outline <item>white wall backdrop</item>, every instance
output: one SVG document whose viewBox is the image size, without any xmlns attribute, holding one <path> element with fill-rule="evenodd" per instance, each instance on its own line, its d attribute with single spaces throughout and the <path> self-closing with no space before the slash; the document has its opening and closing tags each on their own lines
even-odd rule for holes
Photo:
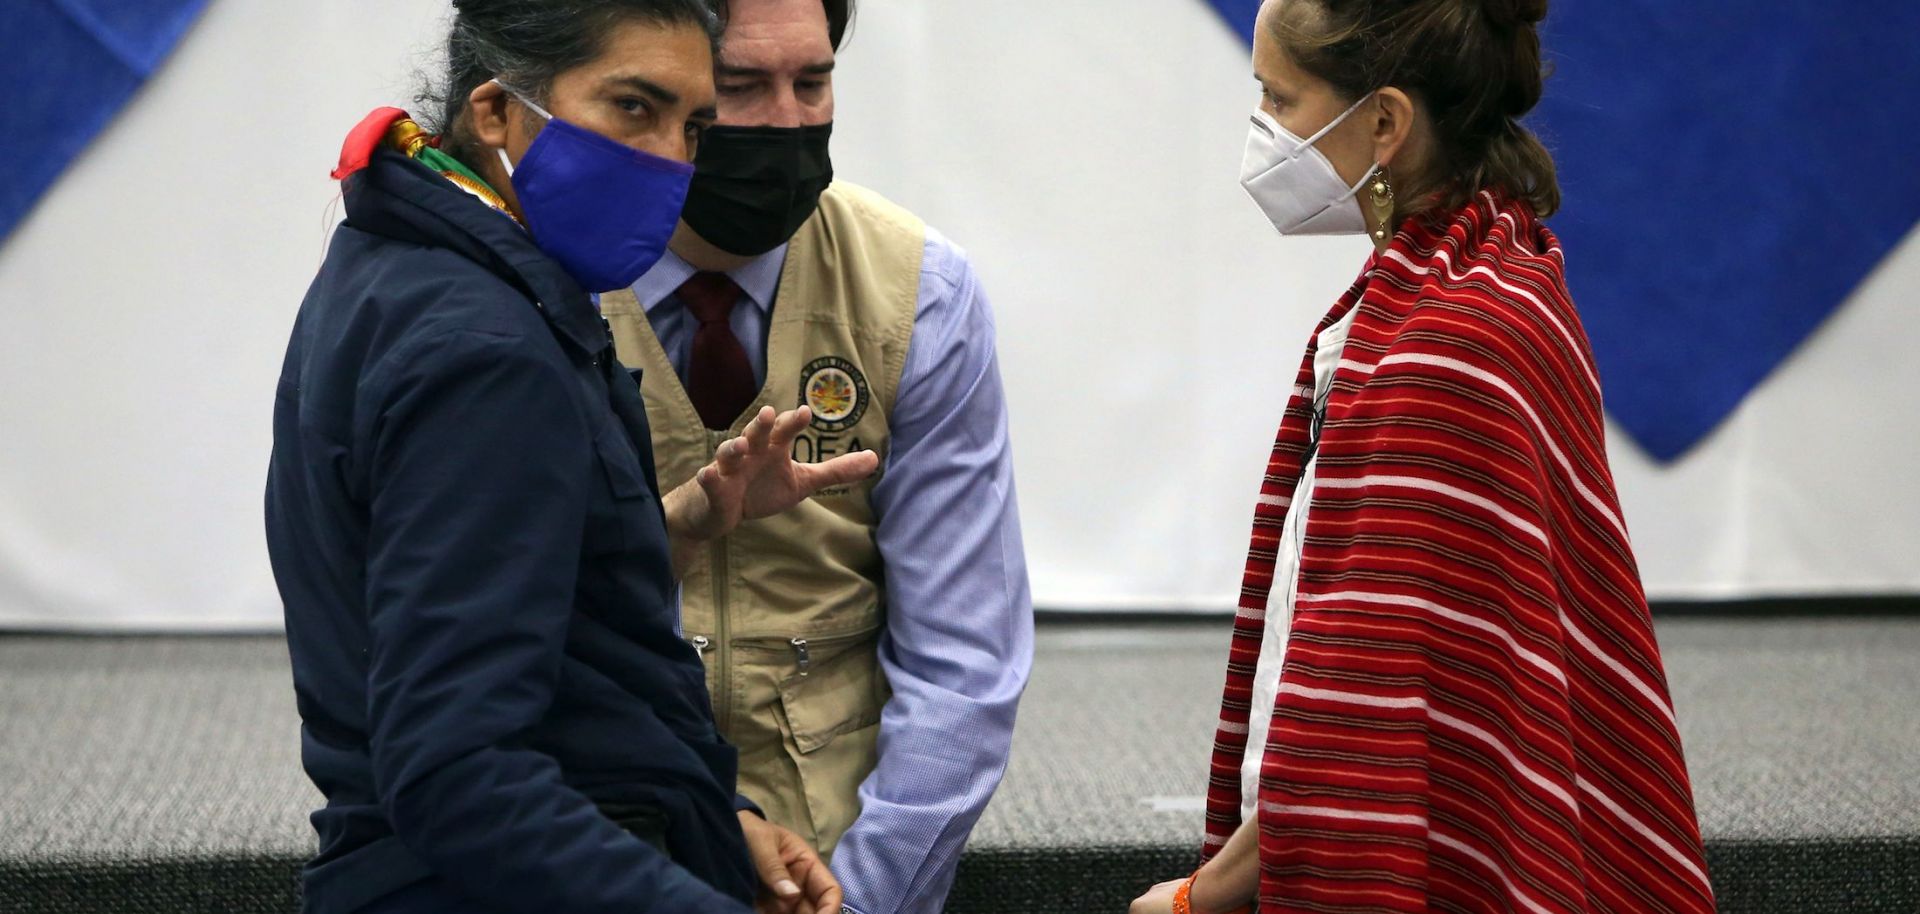
<svg viewBox="0 0 1920 914">
<path fill-rule="evenodd" d="M 1305 335 L 1364 258 L 1364 241 L 1276 239 L 1234 181 L 1253 89 L 1241 45 L 1198 0 L 867 0 L 838 77 L 837 170 L 907 204 L 969 249 L 996 303 L 1036 601 L 1045 608 L 1214 609 L 1231 605 L 1256 481 Z M 446 16 L 446 0 L 358 0 L 300 5 L 217 0 L 174 57 L 0 250 L 0 628 L 223 629 L 275 627 L 280 615 L 261 536 L 260 508 L 274 379 L 292 317 L 320 255 L 335 187 L 326 178 L 346 129 L 373 106 L 410 100 L 416 67 L 429 67 Z M 1709 441 L 1677 467 L 1656 468 L 1616 433 L 1613 460 L 1650 591 L 1668 597 L 1920 592 L 1920 410 L 1912 291 L 1920 286 L 1920 238 L 1910 238 L 1839 316 Z"/>
</svg>

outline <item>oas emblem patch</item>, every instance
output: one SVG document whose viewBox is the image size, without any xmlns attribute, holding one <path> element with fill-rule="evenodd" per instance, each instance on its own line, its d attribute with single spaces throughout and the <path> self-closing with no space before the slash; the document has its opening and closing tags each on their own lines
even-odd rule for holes
<svg viewBox="0 0 1920 914">
<path fill-rule="evenodd" d="M 859 422 L 868 405 L 870 393 L 867 381 L 856 365 L 843 358 L 829 356 L 814 360 L 802 370 L 801 400 L 812 410 L 814 427 L 822 431 L 835 432 L 851 428 Z"/>
</svg>

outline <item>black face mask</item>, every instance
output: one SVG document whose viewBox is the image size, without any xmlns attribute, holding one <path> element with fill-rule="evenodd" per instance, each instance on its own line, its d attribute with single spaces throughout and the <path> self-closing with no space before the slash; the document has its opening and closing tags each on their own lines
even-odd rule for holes
<svg viewBox="0 0 1920 914">
<path fill-rule="evenodd" d="M 687 225 L 718 249 L 742 256 L 759 256 L 787 242 L 816 209 L 820 196 L 834 177 L 828 150 L 832 124 L 791 128 L 711 126 L 701 139 L 695 163 L 696 169 L 681 217 Z"/>
</svg>

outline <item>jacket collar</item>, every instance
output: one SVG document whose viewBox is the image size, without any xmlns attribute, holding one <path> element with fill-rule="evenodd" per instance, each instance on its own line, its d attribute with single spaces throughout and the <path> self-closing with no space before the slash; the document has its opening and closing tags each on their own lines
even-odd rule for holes
<svg viewBox="0 0 1920 914">
<path fill-rule="evenodd" d="M 591 356 L 608 347 L 608 334 L 590 297 L 560 265 L 541 251 L 517 222 L 490 208 L 419 163 L 395 151 L 384 148 L 374 152 L 367 167 L 348 176 L 343 183 L 347 221 L 358 229 L 397 239 L 449 249 L 481 265 L 526 294 L 557 333 Z"/>
</svg>

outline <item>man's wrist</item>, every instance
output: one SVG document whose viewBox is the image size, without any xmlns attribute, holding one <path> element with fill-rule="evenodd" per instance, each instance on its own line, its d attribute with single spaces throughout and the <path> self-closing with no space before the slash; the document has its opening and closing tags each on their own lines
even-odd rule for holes
<svg viewBox="0 0 1920 914">
<path fill-rule="evenodd" d="M 695 529 L 691 519 L 696 507 L 693 500 L 705 498 L 697 480 L 689 480 L 662 497 L 662 508 L 669 536 L 690 544 L 697 544 L 707 541 Z"/>
</svg>

